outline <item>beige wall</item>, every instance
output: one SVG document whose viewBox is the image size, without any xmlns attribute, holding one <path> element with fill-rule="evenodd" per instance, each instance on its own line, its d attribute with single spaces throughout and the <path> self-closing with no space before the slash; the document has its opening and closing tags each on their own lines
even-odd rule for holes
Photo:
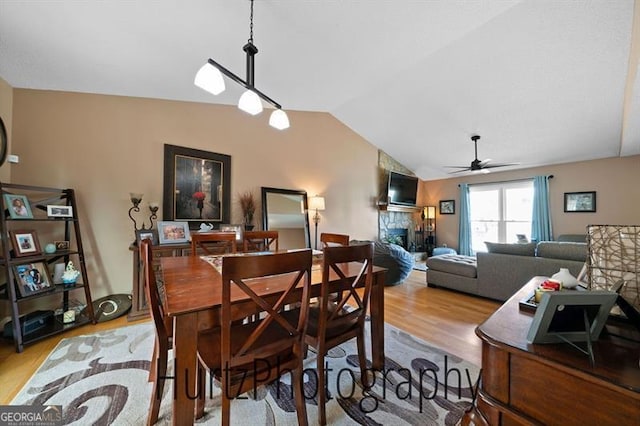
<svg viewBox="0 0 640 426">
<path fill-rule="evenodd" d="M 0 77 L 0 115 L 7 131 L 8 144 L 8 153 L 11 153 L 12 135 L 13 100 L 13 88 L 4 80 Z M 7 182 L 10 180 L 10 171 L 11 167 L 7 160 L 0 168 L 0 181 Z"/>
<path fill-rule="evenodd" d="M 587 224 L 640 224 L 640 156 L 604 159 L 533 168 L 507 172 L 493 172 L 489 174 L 450 179 L 421 182 L 423 189 L 421 202 L 425 205 L 438 206 L 439 200 L 456 199 L 456 215 L 440 215 L 438 209 L 436 230 L 438 246 L 446 244 L 457 249 L 458 233 L 459 183 L 476 183 L 509 180 L 532 177 L 538 175 L 555 175 L 550 181 L 550 197 L 554 238 L 561 234 L 574 233 L 585 233 Z M 580 192 L 583 191 L 596 191 L 596 213 L 564 213 L 564 192 Z"/>
<path fill-rule="evenodd" d="M 116 293 L 130 293 L 132 278 L 131 254 L 128 248 L 134 237 L 133 225 L 127 215 L 130 205 L 129 192 L 143 192 L 144 196 L 142 207 L 146 210 L 149 201 L 162 201 L 164 143 L 231 155 L 232 166 L 232 222 L 241 224 L 241 212 L 236 200 L 239 194 L 251 188 L 257 195 L 261 186 L 306 190 L 310 195 L 321 194 L 327 199 L 318 231 L 349 233 L 353 238 L 372 239 L 377 236 L 377 212 L 372 202 L 377 193 L 377 149 L 327 113 L 289 112 L 292 127 L 282 133 L 268 126 L 268 113 L 253 118 L 230 106 L 60 92 L 13 89 L 13 153 L 20 155 L 20 163 L 13 166 L 12 181 L 16 183 L 76 188 L 83 238 L 94 298 Z M 261 212 L 257 211 L 255 223 L 260 223 Z"/>
</svg>

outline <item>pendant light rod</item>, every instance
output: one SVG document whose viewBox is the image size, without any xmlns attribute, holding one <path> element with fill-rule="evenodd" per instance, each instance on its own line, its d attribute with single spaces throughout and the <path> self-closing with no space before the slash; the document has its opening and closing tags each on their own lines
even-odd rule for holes
<svg viewBox="0 0 640 426">
<path fill-rule="evenodd" d="M 237 83 L 249 90 L 253 91 L 264 100 L 278 109 L 282 109 L 282 106 L 267 95 L 262 92 L 239 77 L 219 63 L 209 57 L 208 63 L 215 67 L 226 76 Z"/>
</svg>

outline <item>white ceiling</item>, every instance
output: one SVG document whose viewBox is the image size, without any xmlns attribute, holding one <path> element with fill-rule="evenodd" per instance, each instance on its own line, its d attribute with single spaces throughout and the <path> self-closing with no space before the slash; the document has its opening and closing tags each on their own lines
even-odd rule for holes
<svg viewBox="0 0 640 426">
<path fill-rule="evenodd" d="M 480 159 L 492 158 L 494 162 L 519 162 L 521 167 L 640 154 L 640 1 L 623 0 L 255 0 L 254 42 L 260 51 L 256 57 L 255 86 L 289 110 L 326 111 L 426 180 L 451 177 L 445 165 L 468 165 L 474 158 L 470 135 L 481 134 L 478 150 Z M 209 56 L 245 78 L 245 57 L 242 48 L 248 38 L 249 0 L 27 1 L 0 0 L 0 74 L 12 87 L 97 93 L 214 103 L 235 104 L 242 88 L 228 80 L 225 93 L 214 98 L 193 85 L 194 74 Z"/>
</svg>

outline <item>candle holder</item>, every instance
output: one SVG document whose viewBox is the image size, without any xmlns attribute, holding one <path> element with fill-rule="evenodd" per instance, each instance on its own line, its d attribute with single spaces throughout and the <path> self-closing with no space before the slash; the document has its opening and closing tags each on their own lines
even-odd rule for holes
<svg viewBox="0 0 640 426">
<path fill-rule="evenodd" d="M 139 205 L 142 202 L 143 194 L 137 193 L 130 193 L 130 199 L 133 206 L 128 210 L 128 214 L 134 225 L 134 236 L 136 231 L 140 230 L 153 229 L 153 221 L 157 219 L 157 212 L 159 208 L 159 204 L 155 202 L 149 203 L 149 207 L 150 213 L 149 219 L 150 223 L 148 228 L 146 227 L 144 218 L 141 222 L 141 227 L 139 228 L 136 220 L 134 216 L 133 217 L 133 212 L 137 213 L 141 211 Z"/>
</svg>

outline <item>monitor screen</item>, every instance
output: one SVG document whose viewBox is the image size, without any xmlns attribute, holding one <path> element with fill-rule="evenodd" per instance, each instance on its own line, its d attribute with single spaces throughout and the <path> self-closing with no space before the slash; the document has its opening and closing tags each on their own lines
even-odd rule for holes
<svg viewBox="0 0 640 426">
<path fill-rule="evenodd" d="M 410 176 L 394 172 L 390 172 L 388 186 L 388 196 L 390 204 L 396 204 L 412 206 L 416 205 L 417 198 L 418 178 L 413 176 Z"/>
</svg>

